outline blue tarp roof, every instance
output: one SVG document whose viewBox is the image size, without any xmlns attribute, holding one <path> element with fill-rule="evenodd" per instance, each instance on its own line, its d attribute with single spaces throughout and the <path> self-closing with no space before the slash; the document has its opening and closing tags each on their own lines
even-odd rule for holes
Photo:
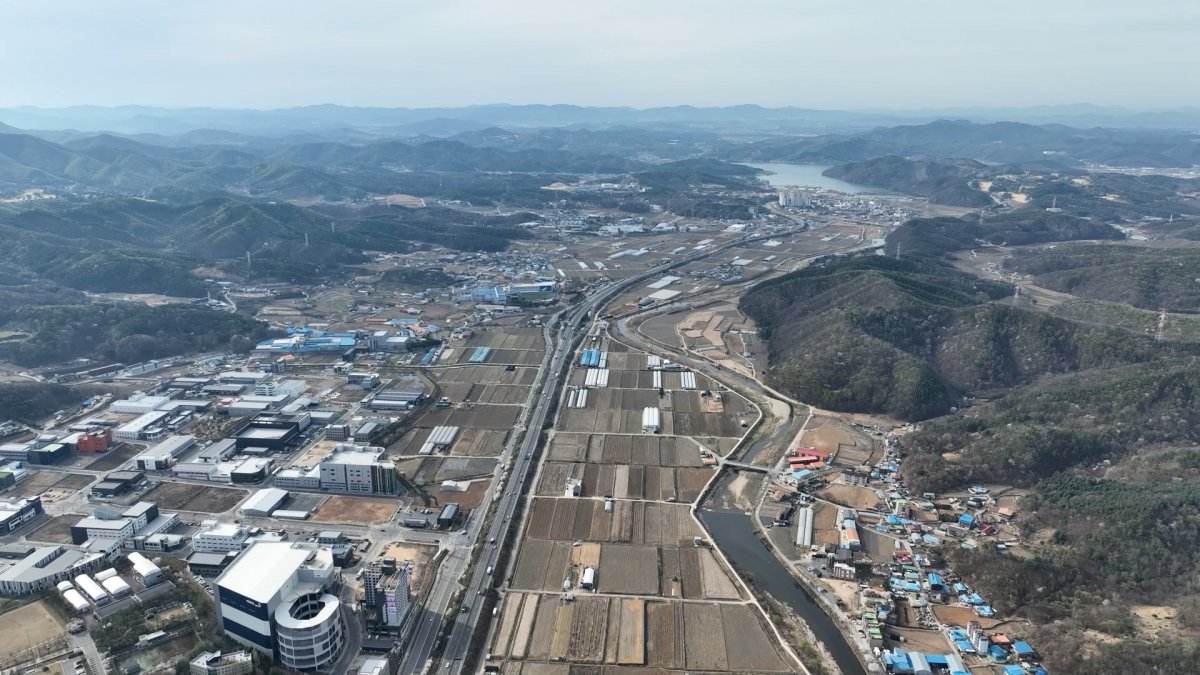
<svg viewBox="0 0 1200 675">
<path fill-rule="evenodd" d="M 960 651 L 966 653 L 974 653 L 975 651 L 974 647 L 968 640 L 964 639 L 955 640 L 955 647 Z"/>
<path fill-rule="evenodd" d="M 1004 675 L 1026 675 L 1026 671 L 1022 667 L 1014 665 L 1010 665 L 1004 667 L 1003 671 Z"/>
<path fill-rule="evenodd" d="M 924 542 L 928 544 L 935 545 L 940 544 L 941 542 L 940 538 L 928 534 L 924 534 L 922 538 Z"/>
<path fill-rule="evenodd" d="M 907 581 L 904 585 L 906 591 L 916 592 L 920 591 L 920 585 L 916 582 L 911 581 Z"/>
<path fill-rule="evenodd" d="M 976 607 L 976 613 L 982 617 L 990 617 L 994 616 L 994 610 L 989 606 L 985 605 L 981 605 Z"/>
<path fill-rule="evenodd" d="M 951 629 L 948 634 L 952 640 L 964 640 L 968 637 L 964 631 L 957 629 Z"/>
<path fill-rule="evenodd" d="M 927 579 L 931 586 L 939 586 L 943 585 L 943 581 L 939 574 L 933 573 L 929 573 Z"/>
<path fill-rule="evenodd" d="M 946 667 L 948 663 L 945 655 L 935 654 L 925 654 L 925 658 L 929 665 Z"/>
<path fill-rule="evenodd" d="M 956 582 L 953 587 L 956 592 L 962 593 L 968 590 L 968 587 L 964 583 L 960 582 Z"/>
<path fill-rule="evenodd" d="M 801 479 L 805 478 L 814 472 L 808 469 L 802 469 L 804 470 L 794 471 L 792 474 L 793 477 L 797 479 Z"/>
<path fill-rule="evenodd" d="M 958 522 L 963 525 L 972 525 L 975 521 L 975 517 L 970 514 L 961 514 L 958 519 Z"/>
<path fill-rule="evenodd" d="M 1034 654 L 1034 649 L 1026 641 L 1018 641 L 1013 644 L 1013 650 L 1015 654 L 1021 656 Z"/>
<path fill-rule="evenodd" d="M 977 593 L 972 593 L 969 599 L 970 604 L 977 605 L 981 605 L 985 602 L 981 596 Z"/>
<path fill-rule="evenodd" d="M 996 660 L 1002 661 L 1007 660 L 1007 652 L 1001 647 L 997 645 L 991 645 L 988 650 L 988 655 Z M 1019 671 L 1023 674 L 1023 671 Z"/>
</svg>

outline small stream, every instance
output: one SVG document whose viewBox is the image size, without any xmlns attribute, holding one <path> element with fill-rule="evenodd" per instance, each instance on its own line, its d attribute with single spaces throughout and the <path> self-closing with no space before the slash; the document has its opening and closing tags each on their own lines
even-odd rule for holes
<svg viewBox="0 0 1200 675">
<path fill-rule="evenodd" d="M 752 526 L 751 517 L 740 511 L 726 510 L 718 506 L 729 480 L 723 478 L 722 483 L 705 502 L 705 507 L 717 510 L 701 509 L 698 513 L 714 539 L 714 543 L 738 569 L 753 576 L 753 586 L 788 606 L 806 623 L 813 634 L 833 657 L 839 672 L 843 675 L 867 675 L 853 648 L 833 620 L 818 603 L 792 576 L 786 567 L 776 559 L 772 552 L 757 536 Z"/>
</svg>

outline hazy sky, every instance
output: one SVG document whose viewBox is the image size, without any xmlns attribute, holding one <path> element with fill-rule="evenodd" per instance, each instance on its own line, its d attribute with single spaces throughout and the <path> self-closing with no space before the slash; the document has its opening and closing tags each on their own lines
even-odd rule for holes
<svg viewBox="0 0 1200 675">
<path fill-rule="evenodd" d="M 320 103 L 414 107 L 504 102 L 634 106 L 759 104 L 835 108 L 904 108 L 1057 104 L 1087 102 L 1146 108 L 1200 105 L 1200 3 L 1195 0 L 1013 0 L 1005 3 L 964 0 L 436 0 L 5 0 L 0 5 L 0 105 L 140 104 L 275 107 Z"/>
</svg>

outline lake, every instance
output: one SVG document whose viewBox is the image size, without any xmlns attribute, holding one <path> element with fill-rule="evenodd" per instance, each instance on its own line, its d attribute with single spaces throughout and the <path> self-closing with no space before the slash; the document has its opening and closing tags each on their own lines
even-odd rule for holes
<svg viewBox="0 0 1200 675">
<path fill-rule="evenodd" d="M 822 172 L 830 167 L 826 165 L 786 163 L 747 163 L 743 165 L 770 172 L 760 176 L 771 185 L 777 187 L 789 186 L 818 188 L 837 191 L 849 194 L 876 193 L 884 193 L 882 189 L 858 185 L 823 176 Z"/>
</svg>

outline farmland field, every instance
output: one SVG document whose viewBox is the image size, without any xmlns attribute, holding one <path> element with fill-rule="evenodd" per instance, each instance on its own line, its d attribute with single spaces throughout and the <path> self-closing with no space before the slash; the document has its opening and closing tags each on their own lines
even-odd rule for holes
<svg viewBox="0 0 1200 675">
<path fill-rule="evenodd" d="M 614 544 L 604 544 L 601 549 L 600 562 L 597 578 L 599 589 L 607 593 L 615 593 L 645 595 L 655 595 L 659 590 L 658 573 L 658 550 L 649 547 Z"/>
<path fill-rule="evenodd" d="M 724 633 L 721 605 L 712 604 L 686 603 L 683 607 L 684 620 L 686 668 L 690 669 L 707 670 L 726 670 L 728 666 L 725 641 L 715 637 Z"/>
<path fill-rule="evenodd" d="M 762 627 L 752 608 L 746 605 L 727 605 L 721 605 L 721 617 L 724 627 L 725 651 L 729 669 L 738 672 L 756 671 L 787 672 L 791 670 L 784 662 L 773 645 L 773 640 Z"/>
<path fill-rule="evenodd" d="M 663 668 L 673 668 L 677 666 L 676 653 L 677 649 L 676 612 L 676 603 L 650 602 L 646 604 L 647 622 L 647 666 Z"/>
<path fill-rule="evenodd" d="M 571 629 L 568 659 L 573 662 L 598 662 L 602 661 L 609 610 L 607 598 L 583 597 L 576 601 Z"/>
<path fill-rule="evenodd" d="M 621 664 L 645 664 L 645 604 L 643 600 L 637 599 L 627 599 L 619 602 L 621 607 L 619 637 L 617 662 Z"/>
<path fill-rule="evenodd" d="M 715 599 L 739 599 L 741 595 L 737 587 L 710 549 L 696 549 L 699 553 L 699 559 L 702 575 L 705 597 Z"/>
</svg>

